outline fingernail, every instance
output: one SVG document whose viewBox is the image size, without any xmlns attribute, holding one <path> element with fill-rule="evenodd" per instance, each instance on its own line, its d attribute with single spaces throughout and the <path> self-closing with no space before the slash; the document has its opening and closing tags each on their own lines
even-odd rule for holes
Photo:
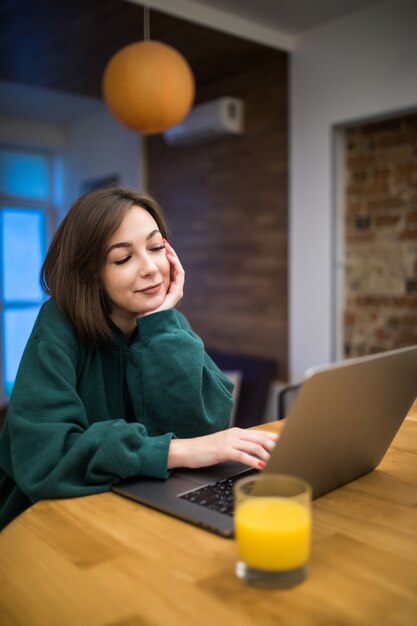
<svg viewBox="0 0 417 626">
<path fill-rule="evenodd" d="M 259 461 L 258 463 L 258 467 L 261 469 L 263 469 L 265 467 L 266 463 L 262 461 Z"/>
</svg>

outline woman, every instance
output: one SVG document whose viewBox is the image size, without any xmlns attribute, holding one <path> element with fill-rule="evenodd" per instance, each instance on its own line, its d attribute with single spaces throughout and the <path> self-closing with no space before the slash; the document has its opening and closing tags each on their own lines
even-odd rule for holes
<svg viewBox="0 0 417 626">
<path fill-rule="evenodd" d="M 106 491 L 118 480 L 140 474 L 164 479 L 174 467 L 202 467 L 226 460 L 236 460 L 253 467 L 263 467 L 277 438 L 270 433 L 227 428 L 232 405 L 231 384 L 206 354 L 201 340 L 191 329 L 186 319 L 175 307 L 183 295 L 184 271 L 174 249 L 166 242 L 167 228 L 160 208 L 150 196 L 121 187 L 109 187 L 88 193 L 75 203 L 61 224 L 50 246 L 42 269 L 41 282 L 50 299 L 42 306 L 24 352 L 9 405 L 5 426 L 0 441 L 0 528 L 39 499 L 74 497 Z"/>
</svg>

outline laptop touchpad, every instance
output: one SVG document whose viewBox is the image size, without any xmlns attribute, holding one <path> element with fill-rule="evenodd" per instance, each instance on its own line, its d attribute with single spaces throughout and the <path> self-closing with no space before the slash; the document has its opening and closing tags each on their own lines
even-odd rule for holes
<svg viewBox="0 0 417 626">
<path fill-rule="evenodd" d="M 248 466 L 234 462 L 225 462 L 204 468 L 191 469 L 185 468 L 179 468 L 174 470 L 171 475 L 177 476 L 196 483 L 197 484 L 202 484 L 217 481 L 243 471 L 249 470 Z"/>
</svg>

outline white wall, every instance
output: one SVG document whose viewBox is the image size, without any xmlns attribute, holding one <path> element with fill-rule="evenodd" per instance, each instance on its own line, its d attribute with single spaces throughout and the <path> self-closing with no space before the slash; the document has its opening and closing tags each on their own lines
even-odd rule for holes
<svg viewBox="0 0 417 626">
<path fill-rule="evenodd" d="M 68 207 L 73 203 L 82 192 L 82 183 L 94 179 L 98 179 L 116 174 L 122 184 L 137 188 L 146 184 L 143 179 L 142 150 L 141 135 L 125 128 L 112 117 L 105 109 L 100 113 L 84 117 L 74 122 L 71 126 L 68 142 L 65 150 L 64 161 L 66 203 Z"/>
<path fill-rule="evenodd" d="M 389 0 L 312 31 L 301 38 L 291 60 L 290 234 L 290 370 L 292 380 L 300 380 L 306 368 L 314 364 L 333 361 L 335 348 L 334 327 L 334 275 L 335 267 L 333 245 L 335 181 L 333 175 L 333 128 L 337 125 L 415 109 L 417 105 L 417 3 L 413 0 Z"/>
<path fill-rule="evenodd" d="M 0 116 L 0 142 L 6 144 L 26 147 L 29 143 L 33 147 L 40 147 L 55 150 L 59 150 L 66 146 L 68 136 L 68 129 L 65 124 L 53 123 L 49 123 L 33 120 L 23 120 L 19 118 L 7 116 Z"/>
</svg>

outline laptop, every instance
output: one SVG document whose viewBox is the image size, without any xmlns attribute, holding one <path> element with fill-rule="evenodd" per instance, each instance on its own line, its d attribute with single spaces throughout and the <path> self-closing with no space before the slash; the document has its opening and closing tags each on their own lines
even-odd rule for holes
<svg viewBox="0 0 417 626">
<path fill-rule="evenodd" d="M 308 370 L 277 443 L 263 472 L 294 474 L 307 480 L 313 486 L 313 497 L 318 497 L 343 485 L 376 468 L 385 454 L 417 395 L 417 346 L 344 361 Z M 172 471 L 169 478 L 165 480 L 143 477 L 135 477 L 115 484 L 112 489 L 117 493 L 228 538 L 233 536 L 233 501 L 229 494 L 236 480 L 250 474 L 260 472 L 234 462 L 227 462 L 201 469 L 179 469 Z"/>
</svg>

